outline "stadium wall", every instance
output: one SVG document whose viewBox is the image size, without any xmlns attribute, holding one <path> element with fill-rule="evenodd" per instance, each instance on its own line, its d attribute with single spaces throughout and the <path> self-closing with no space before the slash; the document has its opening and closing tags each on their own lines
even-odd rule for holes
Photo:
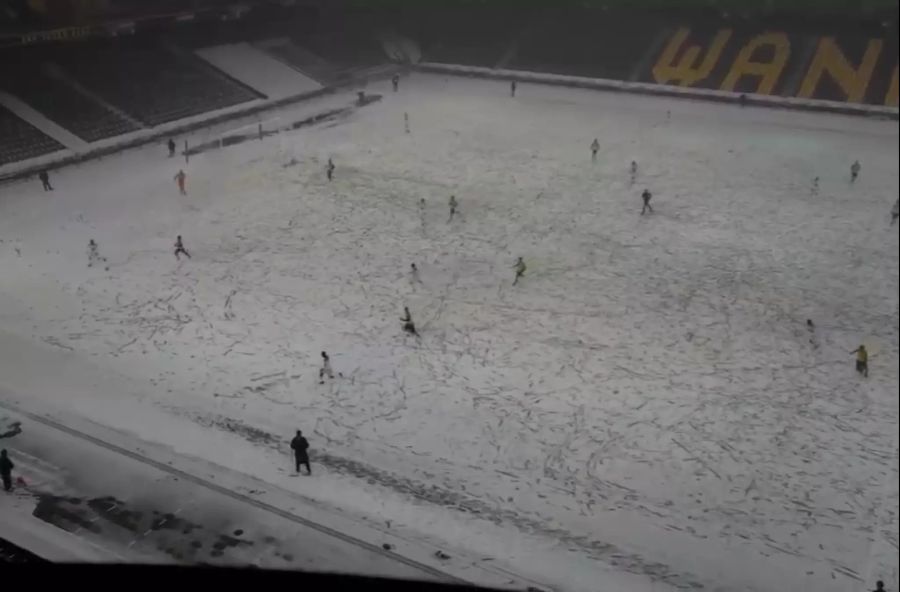
<svg viewBox="0 0 900 592">
<path fill-rule="evenodd" d="M 419 42 L 425 62 L 554 74 L 709 91 L 898 108 L 898 39 L 894 22 L 881 26 L 841 23 L 805 25 L 794 20 L 782 24 L 735 18 L 678 20 L 586 10 L 560 13 L 535 13 L 511 26 L 499 14 L 478 22 L 470 32 L 448 33 L 446 19 L 439 24 L 446 29 L 440 32 L 428 20 L 408 24 L 407 34 Z M 700 92 L 704 98 L 718 95 Z M 449 22 L 465 22 L 457 17 Z"/>
<path fill-rule="evenodd" d="M 705 100 L 718 102 L 737 103 L 746 106 L 756 106 L 864 116 L 897 120 L 898 112 L 897 108 L 813 99 L 801 99 L 790 97 L 777 97 L 762 95 L 750 95 L 743 97 L 738 93 L 725 91 L 694 88 L 686 88 L 649 83 L 622 81 L 491 68 L 432 63 L 421 63 L 414 66 L 415 70 L 426 72 L 534 83 L 609 91 L 615 91 L 685 99 Z"/>
</svg>

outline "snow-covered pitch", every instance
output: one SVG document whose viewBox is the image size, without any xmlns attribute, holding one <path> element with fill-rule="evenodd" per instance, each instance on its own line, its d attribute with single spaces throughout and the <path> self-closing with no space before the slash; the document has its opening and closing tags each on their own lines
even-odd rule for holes
<svg viewBox="0 0 900 592">
<path fill-rule="evenodd" d="M 597 590 L 588 573 L 595 563 L 651 578 L 650 589 L 849 591 L 897 581 L 898 233 L 889 216 L 898 191 L 897 123 L 524 85 L 512 99 L 505 83 L 414 74 L 393 94 L 387 81 L 369 89 L 385 97 L 336 120 L 178 160 L 156 145 L 62 171 L 51 177 L 56 191 L 44 194 L 37 181 L 0 187 L 0 316 L 4 331 L 58 348 L 148 385 L 149 401 L 208 426 L 225 416 L 287 438 L 301 426 L 313 445 L 312 460 L 330 459 L 319 479 L 346 471 L 369 481 L 349 479 L 322 497 L 351 511 L 376 513 L 462 548 L 490 548 L 499 561 L 563 590 Z M 353 102 L 347 95 L 327 97 L 276 114 L 285 122 Z M 856 375 L 851 352 L 863 343 L 870 351 L 870 378 Z M 87 243 L 93 237 L 110 268 L 87 267 Z M 330 353 L 336 379 L 317 384 L 322 350 Z M 409 306 L 421 339 L 402 332 L 403 306 Z M 179 233 L 193 258 L 176 261 L 172 244 Z M 182 167 L 187 174 L 187 196 L 180 196 L 172 177 Z M 653 192 L 653 213 L 640 216 L 644 188 Z M 524 277 L 512 287 L 518 256 L 528 265 Z M 450 194 L 458 197 L 458 214 L 448 222 Z M 850 184 L 850 164 L 862 163 L 860 179 Z M 264 473 L 237 458 L 233 469 Z M 443 505 L 461 511 L 454 528 Z M 324 173 L 328 157 L 336 166 L 331 183 Z M 593 163 L 589 146 L 596 136 L 601 148 Z M 370 493 L 363 499 L 345 493 L 356 486 Z M 410 504 L 378 502 L 395 493 Z M 634 185 L 628 167 L 639 164 Z"/>
</svg>

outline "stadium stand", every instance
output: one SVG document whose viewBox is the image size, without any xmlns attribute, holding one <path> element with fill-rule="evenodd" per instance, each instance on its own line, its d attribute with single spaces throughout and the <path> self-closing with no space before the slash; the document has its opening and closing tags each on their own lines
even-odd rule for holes
<svg viewBox="0 0 900 592">
<path fill-rule="evenodd" d="M 527 12 L 518 14 L 486 9 L 475 18 L 469 12 L 447 11 L 434 11 L 411 15 L 400 22 L 399 27 L 404 34 L 421 42 L 425 60 L 441 63 L 493 67 L 503 56 L 528 21 Z"/>
<path fill-rule="evenodd" d="M 270 55 L 323 85 L 327 85 L 335 81 L 338 77 L 338 67 L 317 55 L 305 49 L 294 44 L 289 39 L 280 39 L 258 44 L 260 48 Z"/>
<path fill-rule="evenodd" d="M 57 57 L 57 63 L 65 73 L 91 92 L 148 126 L 153 126 L 254 100 L 263 96 L 227 77 L 195 56 L 179 53 L 153 44 L 149 45 L 119 42 L 113 51 L 101 44 L 81 46 Z"/>
<path fill-rule="evenodd" d="M 531 27 L 520 41 L 517 52 L 508 67 L 514 69 L 570 75 L 621 80 L 628 80 L 632 73 L 636 56 L 641 56 L 653 43 L 658 31 L 656 27 L 644 25 L 640 22 L 629 22 L 621 18 L 609 19 L 597 18 L 596 14 L 585 12 L 545 18 L 540 27 Z"/>
<path fill-rule="evenodd" d="M 5 108 L 0 105 L 0 165 L 39 156 L 65 148 L 53 139 L 47 136 Z"/>
<path fill-rule="evenodd" d="M 383 64 L 385 60 L 385 54 L 380 44 L 368 30 L 355 31 L 348 29 L 335 32 L 315 34 L 302 40 L 301 44 L 316 55 L 320 56 L 335 67 L 338 78 L 345 78 L 348 74 Z"/>
<path fill-rule="evenodd" d="M 97 102 L 83 95 L 64 82 L 55 78 L 49 73 L 43 70 L 40 63 L 19 62 L 11 68 L 4 68 L 4 75 L 0 81 L 0 88 L 18 97 L 51 120 L 87 142 L 91 142 L 134 131 L 139 128 L 131 122 Z"/>
<path fill-rule="evenodd" d="M 384 51 L 377 40 L 369 33 L 351 33 L 343 31 L 339 33 L 321 34 L 303 38 L 298 44 L 286 38 L 266 41 L 258 44 L 259 47 L 275 58 L 291 66 L 300 72 L 326 86 L 348 80 L 361 71 L 386 63 Z"/>
</svg>

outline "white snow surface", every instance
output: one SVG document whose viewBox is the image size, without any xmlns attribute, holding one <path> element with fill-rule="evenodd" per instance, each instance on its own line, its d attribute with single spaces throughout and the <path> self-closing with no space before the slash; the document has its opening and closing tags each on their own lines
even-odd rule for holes
<svg viewBox="0 0 900 592">
<path fill-rule="evenodd" d="M 846 591 L 897 583 L 898 234 L 888 215 L 898 191 L 897 123 L 524 85 L 511 100 L 505 83 L 414 74 L 395 95 L 385 83 L 371 86 L 386 98 L 335 121 L 173 162 L 152 146 L 58 172 L 48 194 L 34 181 L 0 187 L 0 321 L 10 353 L 26 342 L 58 349 L 67 370 L 86 363 L 127 379 L 134 389 L 47 389 L 57 365 L 2 365 L 0 383 L 41 400 L 209 458 L 232 454 L 232 468 L 275 479 L 273 453 L 234 436 L 224 451 L 212 426 L 228 418 L 283 437 L 304 428 L 334 487 L 304 481 L 305 493 L 360 515 L 372 514 L 456 547 L 491 555 L 510 569 L 560 590 L 666 590 L 670 589 Z M 171 429 L 157 417 L 140 426 L 139 402 L 180 416 Z M 870 350 L 870 377 L 857 377 L 850 352 L 863 342 Z M 339 379 L 319 386 L 319 351 L 328 350 Z M 348 105 L 350 98 L 335 95 L 280 114 Z M 95 238 L 110 268 L 86 268 L 89 238 Z M 408 305 L 422 338 L 404 336 L 399 319 Z M 188 196 L 180 197 L 171 177 L 180 166 L 188 172 Z M 640 190 L 651 189 L 655 213 L 640 217 Z M 177 233 L 194 258 L 177 262 L 171 249 Z M 514 288 L 512 265 L 521 254 L 529 270 Z M 448 223 L 449 195 L 458 197 L 461 216 Z M 849 164 L 862 162 L 861 179 L 849 184 Z M 334 182 L 325 180 L 324 164 L 330 156 L 336 165 Z M 602 146 L 593 165 L 588 146 L 595 136 Z M 627 169 L 632 159 L 640 166 L 633 187 Z M 185 418 L 205 427 L 185 436 Z M 407 273 L 413 261 L 418 265 L 421 284 Z"/>
</svg>

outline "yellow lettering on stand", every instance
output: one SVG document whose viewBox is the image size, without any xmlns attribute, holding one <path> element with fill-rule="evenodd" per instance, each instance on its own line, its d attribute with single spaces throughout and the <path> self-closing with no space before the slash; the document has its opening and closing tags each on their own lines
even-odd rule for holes
<svg viewBox="0 0 900 592">
<path fill-rule="evenodd" d="M 679 28 L 669 41 L 652 70 L 655 81 L 661 84 L 666 84 L 675 81 L 681 86 L 686 87 L 692 86 L 698 82 L 707 78 L 718 61 L 722 51 L 732 34 L 730 29 L 719 30 L 714 37 L 703 59 L 697 64 L 698 58 L 702 49 L 694 44 L 686 49 L 676 64 L 676 55 L 690 35 L 690 29 L 684 28 Z"/>
<path fill-rule="evenodd" d="M 743 47 L 737 56 L 728 74 L 719 89 L 727 91 L 734 91 L 736 85 L 743 76 L 750 75 L 761 77 L 756 90 L 752 92 L 768 95 L 772 93 L 782 73 L 790 55 L 790 43 L 785 33 L 772 32 L 756 36 Z M 775 52 L 771 62 L 761 62 L 753 61 L 753 55 L 762 46 L 771 46 Z"/>
<path fill-rule="evenodd" d="M 839 85 L 846 95 L 848 102 L 862 102 L 883 44 L 882 39 L 870 39 L 866 51 L 858 68 L 854 69 L 832 37 L 824 37 L 820 40 L 814 57 L 800 88 L 798 96 L 802 98 L 813 98 L 815 94 L 822 76 L 826 73 Z"/>
<path fill-rule="evenodd" d="M 888 91 L 885 98 L 885 105 L 896 107 L 898 106 L 898 66 L 895 66 Z"/>
</svg>

